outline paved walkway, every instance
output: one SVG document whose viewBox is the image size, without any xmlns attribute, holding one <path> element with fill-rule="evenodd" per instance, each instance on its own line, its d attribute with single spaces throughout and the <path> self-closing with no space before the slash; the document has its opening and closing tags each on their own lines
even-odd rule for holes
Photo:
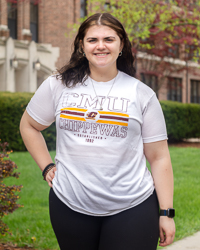
<svg viewBox="0 0 200 250">
<path fill-rule="evenodd" d="M 185 238 L 181 240 L 176 242 L 169 246 L 165 248 L 162 249 L 165 250 L 200 250 L 200 231 L 191 236 Z"/>
</svg>

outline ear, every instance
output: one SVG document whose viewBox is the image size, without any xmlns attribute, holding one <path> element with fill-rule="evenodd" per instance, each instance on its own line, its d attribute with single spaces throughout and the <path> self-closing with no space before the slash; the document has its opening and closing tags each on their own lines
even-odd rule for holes
<svg viewBox="0 0 200 250">
<path fill-rule="evenodd" d="M 79 52 L 82 53 L 84 52 L 83 47 L 84 49 L 83 42 L 81 39 L 79 42 Z"/>
<path fill-rule="evenodd" d="M 120 53 L 123 49 L 124 45 L 124 39 L 122 39 L 121 42 L 120 49 Z"/>
<path fill-rule="evenodd" d="M 80 46 L 83 50 L 84 47 L 83 40 L 80 40 Z"/>
</svg>

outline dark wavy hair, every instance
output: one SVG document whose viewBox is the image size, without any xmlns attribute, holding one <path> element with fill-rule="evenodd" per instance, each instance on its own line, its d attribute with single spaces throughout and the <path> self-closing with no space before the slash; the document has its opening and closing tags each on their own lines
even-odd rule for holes
<svg viewBox="0 0 200 250">
<path fill-rule="evenodd" d="M 123 26 L 115 17 L 108 13 L 96 13 L 88 18 L 83 22 L 79 28 L 78 33 L 75 38 L 74 43 L 74 50 L 71 56 L 69 63 L 57 70 L 58 74 L 57 73 L 57 78 L 61 79 L 64 84 L 68 87 L 74 86 L 78 83 L 84 83 L 90 73 L 89 64 L 87 58 L 83 54 L 82 46 L 82 42 L 85 36 L 87 31 L 91 26 L 96 25 L 101 25 L 108 26 L 116 32 L 120 39 L 124 44 L 122 52 L 122 55 L 118 57 L 117 62 L 117 69 L 131 76 L 135 76 L 135 69 L 133 65 L 134 59 L 131 48 L 131 44 Z"/>
</svg>

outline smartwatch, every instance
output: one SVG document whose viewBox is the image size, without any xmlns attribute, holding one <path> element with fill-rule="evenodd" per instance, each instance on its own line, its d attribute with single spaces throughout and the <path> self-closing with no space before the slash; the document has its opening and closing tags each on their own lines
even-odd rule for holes
<svg viewBox="0 0 200 250">
<path fill-rule="evenodd" d="M 160 210 L 160 216 L 166 216 L 170 218 L 174 218 L 175 216 L 175 209 L 171 208 L 166 209 L 168 210 Z"/>
</svg>

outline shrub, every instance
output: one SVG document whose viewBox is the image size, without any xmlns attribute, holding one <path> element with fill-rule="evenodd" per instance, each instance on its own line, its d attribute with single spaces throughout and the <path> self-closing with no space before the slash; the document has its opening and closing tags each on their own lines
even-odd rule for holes
<svg viewBox="0 0 200 250">
<path fill-rule="evenodd" d="M 33 94 L 31 93 L 18 93 L 0 92 L 0 115 L 1 119 L 0 126 L 0 136 L 2 139 L 2 141 L 10 141 L 10 149 L 17 151 L 25 151 L 26 149 L 20 134 L 19 129 L 19 125 L 21 117 L 25 109 Z M 185 104 L 177 102 L 169 101 L 160 101 L 163 110 L 166 121 L 168 135 L 169 141 L 179 141 L 185 138 L 196 138 L 200 137 L 200 104 Z M 55 122 L 49 128 L 45 129 L 42 133 L 47 143 L 48 150 L 55 150 L 56 146 L 56 133 Z"/>
<path fill-rule="evenodd" d="M 19 196 L 14 193 L 16 192 L 20 192 L 22 186 L 14 186 L 16 185 L 11 186 L 7 186 L 3 183 L 3 179 L 7 177 L 13 177 L 18 178 L 20 173 L 16 172 L 13 170 L 17 169 L 17 165 L 12 161 L 9 158 L 9 156 L 10 152 L 6 152 L 6 148 L 9 144 L 5 142 L 4 143 L 0 143 L 0 234 L 4 235 L 9 229 L 7 225 L 2 221 L 2 218 L 6 215 L 13 212 L 15 210 L 20 207 L 22 207 L 23 206 L 16 203 L 16 202 L 19 197 Z"/>
<path fill-rule="evenodd" d="M 53 124 L 43 131 L 42 132 L 43 135 L 45 139 L 48 149 L 49 150 L 55 150 L 56 148 L 56 130 L 55 121 Z"/>
<path fill-rule="evenodd" d="M 161 101 L 161 106 L 165 117 L 168 135 L 169 140 L 172 141 L 180 141 L 185 138 L 196 138 L 200 137 L 200 105 L 198 104 L 186 104 L 177 102 L 169 101 Z"/>
<path fill-rule="evenodd" d="M 0 126 L 0 136 L 3 142 L 4 141 L 9 141 L 9 149 L 11 149 L 15 151 L 25 151 L 26 149 L 20 134 L 19 127 L 20 120 L 25 109 L 28 103 L 33 95 L 32 93 L 22 93 L 18 92 L 14 93 L 4 92 L 0 92 L 0 115 L 1 119 Z M 48 149 L 51 150 L 55 150 L 55 146 L 56 142 L 55 135 L 56 133 L 55 124 L 53 124 L 48 128 L 42 132 L 47 143 Z"/>
</svg>

